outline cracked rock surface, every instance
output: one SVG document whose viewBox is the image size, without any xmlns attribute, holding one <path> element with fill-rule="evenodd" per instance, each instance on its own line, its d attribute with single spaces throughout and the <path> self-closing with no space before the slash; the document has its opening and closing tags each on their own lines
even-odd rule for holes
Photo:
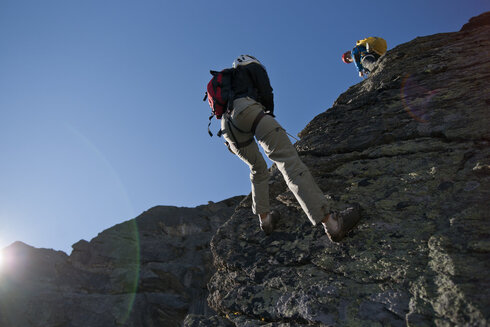
<svg viewBox="0 0 490 327">
<path fill-rule="evenodd" d="M 122 326 L 140 327 L 145 326 L 182 326 L 186 315 L 211 315 L 216 314 L 206 305 L 207 290 L 206 285 L 214 271 L 209 243 L 217 228 L 227 220 L 243 197 L 239 196 L 216 203 L 190 208 L 167 206 L 157 206 L 143 213 L 138 217 L 107 229 L 89 242 L 83 240 L 73 245 L 72 255 L 68 256 L 63 252 L 46 249 L 37 249 L 20 242 L 16 242 L 3 250 L 4 260 L 10 260 L 9 266 L 0 272 L 0 327 L 57 327 L 62 326 L 99 327 Z"/>
<path fill-rule="evenodd" d="M 257 218 L 251 213 L 249 197 L 243 201 L 229 221 L 218 230 L 211 244 L 217 270 L 209 284 L 209 305 L 225 319 L 237 326 L 485 326 L 490 323 L 490 147 L 490 27 L 486 13 L 459 32 L 420 37 L 391 50 L 379 60 L 379 65 L 369 78 L 350 88 L 340 96 L 331 108 L 314 118 L 300 134 L 301 140 L 295 145 L 335 210 L 341 209 L 349 203 L 359 202 L 363 209 L 361 224 L 340 243 L 331 243 L 319 227 L 312 227 L 277 171 L 273 169 L 271 187 L 273 207 L 282 214 L 276 230 L 268 237 L 259 231 Z M 224 323 L 194 316 L 187 326 L 220 326 Z"/>
<path fill-rule="evenodd" d="M 381 326 L 488 326 L 490 321 L 490 145 L 490 12 L 472 19 L 458 32 L 419 37 L 388 51 L 369 78 L 351 87 L 337 99 L 333 106 L 313 119 L 300 134 L 296 148 L 335 211 L 355 202 L 362 206 L 362 221 L 341 243 L 331 243 L 320 226 L 312 227 L 275 166 L 271 170 L 270 190 L 273 208 L 280 212 L 281 218 L 271 236 L 265 236 L 259 229 L 258 218 L 252 214 L 250 197 L 237 197 L 195 208 L 155 207 L 136 218 L 103 231 L 94 240 L 75 243 L 71 256 L 59 251 L 34 248 L 19 242 L 3 250 L 4 258 L 16 257 L 18 262 L 0 273 L 0 327 L 116 326 L 147 327 L 162 326 L 210 327 Z"/>
</svg>

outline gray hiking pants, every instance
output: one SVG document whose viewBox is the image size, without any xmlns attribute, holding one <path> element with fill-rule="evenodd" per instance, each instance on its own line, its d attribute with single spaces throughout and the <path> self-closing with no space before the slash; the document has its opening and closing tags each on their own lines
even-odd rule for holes
<svg viewBox="0 0 490 327">
<path fill-rule="evenodd" d="M 367 54 L 361 58 L 361 63 L 364 68 L 369 72 L 371 72 L 374 68 L 376 66 L 377 60 L 380 56 L 378 54 L 374 53 L 369 53 Z"/>
<path fill-rule="evenodd" d="M 327 201 L 323 193 L 317 185 L 308 169 L 300 159 L 296 149 L 291 143 L 285 131 L 271 115 L 265 115 L 256 126 L 255 137 L 267 156 L 275 163 L 282 174 L 289 188 L 292 192 L 313 225 L 321 222 L 329 212 Z M 221 124 L 224 138 L 230 145 L 230 150 L 249 166 L 252 191 L 252 209 L 255 214 L 270 213 L 269 194 L 269 173 L 266 162 L 260 152 L 257 144 L 251 131 L 253 123 L 259 113 L 263 112 L 264 108 L 261 104 L 248 97 L 236 99 L 233 104 L 234 109 L 230 114 L 224 115 Z M 239 148 L 237 144 L 243 144 Z"/>
</svg>

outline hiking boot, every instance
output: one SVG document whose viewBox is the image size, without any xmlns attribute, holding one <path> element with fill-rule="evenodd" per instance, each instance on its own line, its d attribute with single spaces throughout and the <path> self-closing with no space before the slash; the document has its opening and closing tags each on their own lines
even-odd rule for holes
<svg viewBox="0 0 490 327">
<path fill-rule="evenodd" d="M 260 228 L 266 235 L 270 235 L 272 232 L 280 216 L 278 212 L 276 210 L 272 210 L 267 216 L 265 219 L 261 219 L 259 215 L 260 227 Z"/>
<path fill-rule="evenodd" d="M 345 236 L 348 232 L 356 226 L 360 219 L 360 207 L 357 203 L 355 205 L 344 210 L 338 213 L 331 213 L 329 219 L 333 219 L 333 224 L 322 223 L 326 233 L 329 237 L 331 241 L 336 242 L 340 242 Z M 336 222 L 336 228 L 332 227 Z"/>
</svg>

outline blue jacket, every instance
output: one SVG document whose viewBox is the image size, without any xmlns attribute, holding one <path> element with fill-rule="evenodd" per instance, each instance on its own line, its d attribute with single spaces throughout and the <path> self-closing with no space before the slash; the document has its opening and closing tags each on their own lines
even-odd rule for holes
<svg viewBox="0 0 490 327">
<path fill-rule="evenodd" d="M 359 72 L 363 72 L 364 71 L 364 67 L 362 65 L 361 61 L 362 57 L 366 55 L 368 52 L 365 46 L 363 45 L 359 45 L 352 49 L 351 55 L 354 60 L 354 62 Z"/>
</svg>

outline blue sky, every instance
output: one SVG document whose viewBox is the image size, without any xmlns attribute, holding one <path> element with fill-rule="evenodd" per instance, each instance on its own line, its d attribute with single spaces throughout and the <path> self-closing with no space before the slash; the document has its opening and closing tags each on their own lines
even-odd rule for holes
<svg viewBox="0 0 490 327">
<path fill-rule="evenodd" d="M 457 31 L 472 17 L 490 9 L 490 2 L 481 0 L 387 1 L 287 1 L 283 0 L 241 1 L 226 0 L 212 1 L 47 0 L 41 1 L 1 0 L 0 9 L 0 249 L 18 240 L 36 247 L 52 248 L 70 253 L 72 244 L 82 239 L 89 240 L 105 229 L 134 217 L 156 205 L 195 206 L 250 192 L 248 167 L 228 152 L 220 139 L 207 135 L 209 107 L 202 101 L 210 70 L 228 68 L 238 54 L 253 54 L 266 66 L 274 89 L 277 119 L 289 133 L 296 135 L 318 114 L 331 107 L 336 98 L 350 86 L 361 81 L 352 65 L 344 65 L 340 59 L 341 53 L 353 47 L 356 40 L 369 36 L 382 36 L 387 40 L 389 49 L 420 36 Z M 219 125 L 215 120 L 212 127 L 215 132 Z"/>
</svg>

